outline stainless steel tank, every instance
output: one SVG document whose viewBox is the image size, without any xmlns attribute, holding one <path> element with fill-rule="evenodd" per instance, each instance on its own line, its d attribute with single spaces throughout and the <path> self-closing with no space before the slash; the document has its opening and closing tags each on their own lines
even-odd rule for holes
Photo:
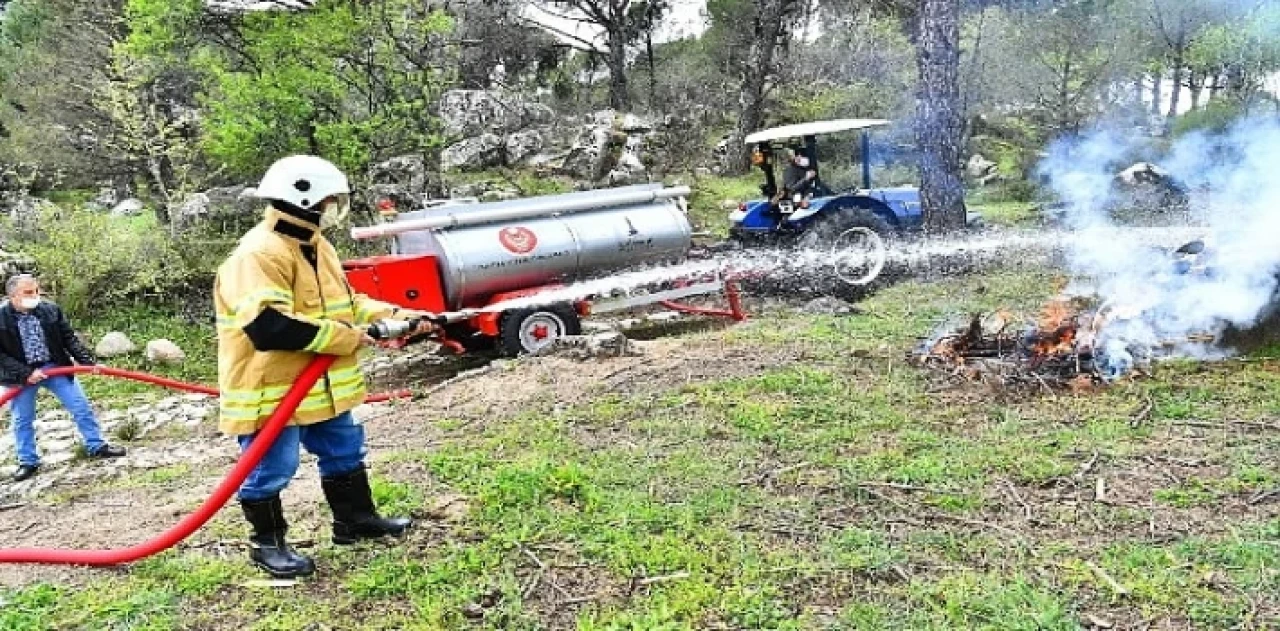
<svg viewBox="0 0 1280 631">
<path fill-rule="evenodd" d="M 548 203 L 549 197 L 491 204 L 469 204 L 422 210 L 403 214 L 392 224 L 427 225 L 443 222 L 442 213 L 456 215 L 455 226 L 403 231 L 393 229 L 397 254 L 435 254 L 440 261 L 447 304 L 453 309 L 477 306 L 489 300 L 494 294 L 558 282 L 567 283 L 629 267 L 684 258 L 692 244 L 692 229 L 682 204 L 674 198 L 688 189 L 676 189 L 674 194 L 664 197 L 659 184 L 596 192 L 590 191 L 549 198 L 571 200 L 573 204 L 550 204 L 564 208 L 581 208 L 573 212 L 520 217 L 524 210 Z M 489 220 L 480 217 L 501 217 L 495 209 L 503 210 L 510 218 Z M 593 198 L 604 207 L 596 209 L 585 208 Z M 634 203 L 639 196 L 651 198 L 651 202 Z M 495 211 L 480 216 L 477 211 Z"/>
</svg>

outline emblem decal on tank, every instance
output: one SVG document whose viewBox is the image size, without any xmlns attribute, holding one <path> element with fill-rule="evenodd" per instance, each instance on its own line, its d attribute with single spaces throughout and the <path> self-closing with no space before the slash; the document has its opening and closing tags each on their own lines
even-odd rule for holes
<svg viewBox="0 0 1280 631">
<path fill-rule="evenodd" d="M 522 227 L 508 227 L 499 231 L 499 240 L 503 247 L 510 252 L 517 255 L 523 255 L 532 252 L 537 246 L 538 241 L 536 235 L 529 229 Z"/>
</svg>

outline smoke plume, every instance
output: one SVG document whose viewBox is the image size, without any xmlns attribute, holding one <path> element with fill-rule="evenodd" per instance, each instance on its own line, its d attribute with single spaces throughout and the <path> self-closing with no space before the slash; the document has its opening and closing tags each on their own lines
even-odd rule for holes
<svg viewBox="0 0 1280 631">
<path fill-rule="evenodd" d="M 1081 138 L 1056 144 L 1039 167 L 1039 173 L 1065 204 L 1064 222 L 1074 231 L 1066 246 L 1067 260 L 1075 276 L 1086 279 L 1113 316 L 1099 334 L 1096 347 L 1114 374 L 1126 372 L 1133 364 L 1164 349 L 1172 354 L 1208 358 L 1220 352 L 1193 341 L 1206 336 L 1220 337 L 1227 328 L 1250 329 L 1269 313 L 1277 298 L 1277 275 L 1280 271 L 1280 124 L 1273 120 L 1248 119 L 1222 132 L 1193 133 L 1180 138 L 1164 151 L 1152 152 L 1149 139 L 1126 137 L 1109 130 L 1099 130 Z M 1118 204 L 1115 174 L 1133 163 L 1134 155 L 1157 155 L 1153 160 L 1188 191 L 1192 212 L 1178 219 L 1199 228 L 1206 249 L 1190 262 L 1197 268 L 1178 267 L 1173 251 L 1154 248 L 1131 237 L 1135 232 L 1121 228 L 1111 210 Z"/>
</svg>

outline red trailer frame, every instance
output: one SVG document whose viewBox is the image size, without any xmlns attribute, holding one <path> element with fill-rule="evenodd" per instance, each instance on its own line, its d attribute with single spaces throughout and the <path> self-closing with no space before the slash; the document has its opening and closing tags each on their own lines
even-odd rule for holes
<svg viewBox="0 0 1280 631">
<path fill-rule="evenodd" d="M 480 345 L 474 341 L 495 342 L 507 354 L 514 355 L 529 348 L 520 340 L 527 335 L 542 341 L 549 333 L 548 325 L 558 325 L 565 336 L 580 333 L 580 319 L 594 313 L 612 312 L 657 304 L 676 312 L 744 321 L 747 317 L 735 279 L 725 278 L 702 283 L 678 281 L 673 289 L 625 299 L 595 303 L 587 299 L 576 300 L 569 304 L 551 305 L 498 311 L 485 308 L 513 299 L 535 296 L 542 292 L 562 288 L 561 284 L 549 284 L 495 294 L 487 298 L 483 304 L 459 305 L 464 309 L 477 311 L 435 335 L 441 344 L 460 355 Z M 419 255 L 385 255 L 350 260 L 343 263 L 344 271 L 353 289 L 368 296 L 407 308 L 440 314 L 452 311 L 446 300 L 439 259 L 434 254 Z M 680 299 L 722 291 L 727 297 L 728 309 L 715 309 L 681 303 Z"/>
</svg>

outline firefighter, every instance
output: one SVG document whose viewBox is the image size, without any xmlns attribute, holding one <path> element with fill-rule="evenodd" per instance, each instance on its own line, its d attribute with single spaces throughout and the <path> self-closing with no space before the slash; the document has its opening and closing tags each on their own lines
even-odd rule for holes
<svg viewBox="0 0 1280 631">
<path fill-rule="evenodd" d="M 284 578 L 309 575 L 316 569 L 312 560 L 296 552 L 285 540 L 288 525 L 283 514 L 280 494 L 297 471 L 301 446 L 317 457 L 322 489 L 332 513 L 333 543 L 344 544 L 388 535 L 401 536 L 412 524 L 408 518 L 382 518 L 375 508 L 366 471 L 363 426 L 351 414 L 367 395 L 357 351 L 374 343 L 364 326 L 386 317 L 411 318 L 421 314 L 353 292 L 345 278 L 338 255 L 321 230 L 336 225 L 349 209 L 350 192 L 347 178 L 334 164 L 314 156 L 289 156 L 274 163 L 264 175 L 254 195 L 268 202 L 263 220 L 241 238 L 239 244 L 218 269 L 213 291 L 218 320 L 219 430 L 237 437 L 242 451 L 247 448 L 298 376 L 318 353 L 338 356 L 325 376 L 312 387 L 286 427 L 237 492 L 245 518 L 252 527 L 250 559 L 273 576 Z M 434 328 L 425 321 L 412 334 L 428 335 Z"/>
</svg>

